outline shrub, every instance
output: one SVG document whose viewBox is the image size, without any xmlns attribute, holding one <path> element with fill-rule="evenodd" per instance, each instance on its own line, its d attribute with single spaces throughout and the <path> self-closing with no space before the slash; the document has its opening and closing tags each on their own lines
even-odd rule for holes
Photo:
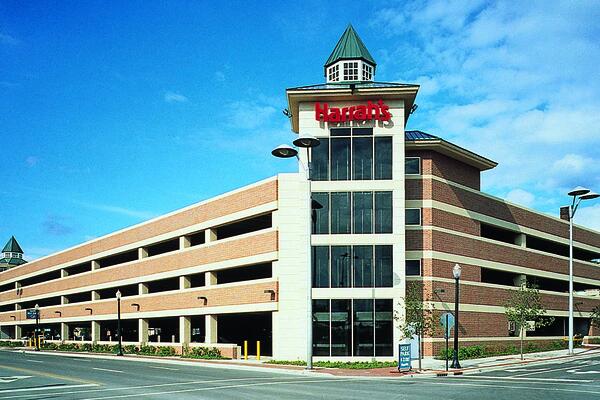
<svg viewBox="0 0 600 400">
<path fill-rule="evenodd" d="M 123 351 L 126 354 L 138 354 L 140 350 L 134 345 L 127 345 L 122 347 Z"/>
<path fill-rule="evenodd" d="M 145 345 L 147 346 L 141 346 L 139 349 L 138 354 L 145 355 L 154 355 L 156 352 L 156 347 L 152 346 L 149 346 Z"/>
<path fill-rule="evenodd" d="M 184 354 L 181 356 L 187 358 L 210 359 L 222 359 L 224 358 L 218 348 L 200 347 L 184 347 Z"/>
<path fill-rule="evenodd" d="M 503 355 L 509 355 L 520 354 L 519 348 L 514 345 L 474 345 L 472 346 L 464 346 L 459 348 L 459 360 L 488 357 Z M 555 341 L 533 342 L 528 342 L 524 347 L 524 353 L 528 353 L 558 350 L 564 349 L 568 347 L 568 342 L 563 340 L 553 340 Z M 445 359 L 445 349 L 442 349 L 436 358 L 441 359 Z M 453 350 L 451 347 L 448 351 L 448 359 L 453 359 Z M 581 342 L 575 342 L 578 347 Z"/>
<path fill-rule="evenodd" d="M 24 343 L 20 341 L 15 342 L 11 341 L 0 341 L 0 347 L 20 347 L 24 345 Z"/>
<path fill-rule="evenodd" d="M 156 347 L 155 354 L 155 355 L 162 356 L 172 356 L 176 355 L 176 352 L 174 348 L 170 346 L 159 346 L 161 347 Z"/>
</svg>

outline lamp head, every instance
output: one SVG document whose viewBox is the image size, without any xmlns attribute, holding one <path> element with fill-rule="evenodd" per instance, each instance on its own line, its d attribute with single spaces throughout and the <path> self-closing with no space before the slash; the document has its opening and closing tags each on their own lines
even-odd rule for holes
<svg viewBox="0 0 600 400">
<path fill-rule="evenodd" d="M 600 194 L 599 194 L 595 192 L 590 192 L 581 196 L 581 199 L 584 200 L 589 200 L 594 199 L 600 197 Z"/>
<path fill-rule="evenodd" d="M 286 144 L 282 144 L 271 151 L 272 155 L 279 158 L 291 158 L 297 156 L 298 152 L 296 149 Z"/>
<path fill-rule="evenodd" d="M 293 144 L 298 147 L 309 148 L 318 146 L 320 143 L 319 139 L 309 134 L 305 133 L 301 133 L 298 138 L 293 141 Z"/>
<path fill-rule="evenodd" d="M 39 304 L 36 303 L 34 307 L 36 309 L 34 310 L 39 310 L 40 307 Z"/>
<path fill-rule="evenodd" d="M 116 294 L 116 298 L 119 299 L 121 299 L 122 295 L 120 291 L 121 290 L 117 290 Z"/>
<path fill-rule="evenodd" d="M 569 196 L 580 196 L 588 194 L 590 191 L 591 190 L 580 186 L 578 186 L 569 192 L 568 193 Z"/>
<path fill-rule="evenodd" d="M 461 268 L 459 264 L 455 264 L 455 265 L 453 268 L 453 277 L 456 279 L 460 279 L 461 275 Z"/>
</svg>

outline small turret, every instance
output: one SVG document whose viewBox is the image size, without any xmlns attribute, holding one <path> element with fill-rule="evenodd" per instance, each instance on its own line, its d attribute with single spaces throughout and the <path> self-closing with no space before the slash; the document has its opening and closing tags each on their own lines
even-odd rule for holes
<svg viewBox="0 0 600 400">
<path fill-rule="evenodd" d="M 21 265 L 27 263 L 27 261 L 23 259 L 23 251 L 14 236 L 11 237 L 6 244 L 2 250 L 2 258 L 0 258 L 0 272 L 6 270 L 15 266 Z"/>
<path fill-rule="evenodd" d="M 324 66 L 325 75 L 327 83 L 342 82 L 358 82 L 373 81 L 376 67 L 376 63 L 366 47 L 350 23 L 339 40 Z"/>
</svg>

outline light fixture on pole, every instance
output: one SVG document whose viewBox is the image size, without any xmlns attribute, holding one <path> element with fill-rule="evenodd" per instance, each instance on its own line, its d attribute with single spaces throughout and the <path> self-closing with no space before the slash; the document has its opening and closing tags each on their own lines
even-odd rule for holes
<svg viewBox="0 0 600 400">
<path fill-rule="evenodd" d="M 600 197 L 600 194 L 593 192 L 589 189 L 579 186 L 568 192 L 568 195 L 572 197 L 572 202 L 569 208 L 569 313 L 568 318 L 569 322 L 568 343 L 568 350 L 569 354 L 573 355 L 574 343 L 573 345 L 574 333 L 573 286 L 573 219 L 576 212 L 581 201 L 594 199 Z"/>
<path fill-rule="evenodd" d="M 117 290 L 116 294 L 117 304 L 117 327 L 118 345 L 118 349 L 117 356 L 123 356 L 122 345 L 121 321 L 121 295 L 122 297 L 120 290 Z"/>
<path fill-rule="evenodd" d="M 454 331 L 454 341 L 453 360 L 451 366 L 451 368 L 457 369 L 461 368 L 458 355 L 459 353 L 459 282 L 461 275 L 461 268 L 459 264 L 455 264 L 452 271 L 455 282 L 455 311 L 454 316 L 455 320 Z"/>
<path fill-rule="evenodd" d="M 35 309 L 35 313 L 36 321 L 34 337 L 36 349 L 36 351 L 40 351 L 39 334 L 39 321 L 40 313 L 39 308 L 40 310 L 39 304 L 36 303 L 34 307 Z"/>
<path fill-rule="evenodd" d="M 317 146 L 321 143 L 318 138 L 308 134 L 301 133 L 293 142 L 295 146 L 306 149 L 307 165 L 304 164 L 298 155 L 298 150 L 288 145 L 283 144 L 271 151 L 272 155 L 279 158 L 289 158 L 296 157 L 304 170 L 307 183 L 308 191 L 307 202 L 308 212 L 307 259 L 306 257 L 307 274 L 307 344 L 306 369 L 312 369 L 313 338 L 312 325 L 312 259 L 311 255 L 312 245 L 311 239 L 312 231 L 312 211 L 313 207 L 311 187 L 310 164 L 311 153 L 309 149 Z"/>
</svg>

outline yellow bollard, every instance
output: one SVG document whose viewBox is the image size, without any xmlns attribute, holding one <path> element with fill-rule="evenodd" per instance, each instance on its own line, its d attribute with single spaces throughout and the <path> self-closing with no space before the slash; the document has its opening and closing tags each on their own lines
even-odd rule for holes
<svg viewBox="0 0 600 400">
<path fill-rule="evenodd" d="M 256 359 L 259 360 L 260 360 L 260 341 L 257 341 L 256 344 Z"/>
<path fill-rule="evenodd" d="M 246 339 L 244 342 L 244 360 L 247 360 L 248 358 L 248 342 Z"/>
</svg>

